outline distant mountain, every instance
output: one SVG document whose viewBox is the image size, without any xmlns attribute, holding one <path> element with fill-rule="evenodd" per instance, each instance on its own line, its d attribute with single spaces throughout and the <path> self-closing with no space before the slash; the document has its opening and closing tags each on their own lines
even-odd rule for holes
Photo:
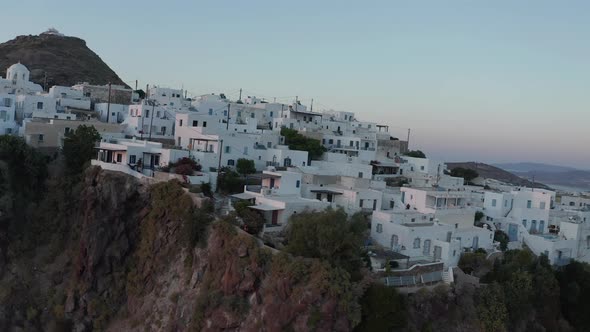
<svg viewBox="0 0 590 332">
<path fill-rule="evenodd" d="M 451 170 L 458 167 L 476 170 L 480 177 L 489 179 L 493 179 L 517 186 L 522 186 L 539 188 L 550 189 L 548 186 L 536 181 L 533 185 L 533 182 L 500 168 L 488 164 L 476 162 L 448 162 L 447 165 L 450 171 Z"/>
<path fill-rule="evenodd" d="M 83 82 L 100 85 L 111 83 L 119 85 L 126 85 L 120 78 L 98 55 L 88 48 L 85 41 L 79 38 L 45 33 L 37 36 L 19 36 L 12 40 L 0 44 L 0 76 L 4 77 L 7 69 L 10 65 L 20 62 L 31 71 L 31 81 L 43 86 L 47 75 L 47 88 L 56 85 L 70 86 Z"/>
<path fill-rule="evenodd" d="M 527 172 L 561 172 L 576 171 L 577 169 L 570 167 L 555 165 L 539 163 L 523 162 L 517 163 L 504 163 L 494 164 L 492 165 L 510 172 L 516 172 L 520 173 Z"/>
</svg>

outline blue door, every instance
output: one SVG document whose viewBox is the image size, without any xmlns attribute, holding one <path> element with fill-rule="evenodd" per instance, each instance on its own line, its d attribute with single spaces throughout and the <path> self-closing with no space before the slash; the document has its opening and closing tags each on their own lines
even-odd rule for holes
<svg viewBox="0 0 590 332">
<path fill-rule="evenodd" d="M 537 228 L 536 227 L 537 225 L 536 220 L 532 220 L 531 223 L 531 225 L 529 233 L 534 234 L 532 233 L 536 233 Z"/>
<path fill-rule="evenodd" d="M 517 241 L 518 237 L 518 226 L 515 224 L 509 224 L 509 228 L 508 233 L 509 241 Z"/>
<path fill-rule="evenodd" d="M 539 223 L 538 232 L 542 234 L 544 231 L 544 220 L 540 220 Z"/>
</svg>

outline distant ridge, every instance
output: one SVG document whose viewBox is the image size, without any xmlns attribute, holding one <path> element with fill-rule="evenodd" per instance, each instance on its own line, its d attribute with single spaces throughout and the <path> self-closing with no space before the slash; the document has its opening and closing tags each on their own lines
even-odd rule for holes
<svg viewBox="0 0 590 332">
<path fill-rule="evenodd" d="M 30 70 L 32 81 L 43 86 L 47 74 L 47 88 L 56 85 L 71 86 L 84 81 L 93 84 L 102 85 L 110 83 L 127 86 L 121 79 L 98 55 L 88 48 L 85 41 L 79 38 L 64 36 L 56 31 L 39 35 L 19 36 L 12 40 L 0 44 L 0 76 L 4 77 L 7 69 L 10 65 L 20 62 Z"/>
<path fill-rule="evenodd" d="M 492 164 L 492 165 L 511 172 L 519 172 L 517 173 L 526 172 L 560 172 L 577 171 L 578 169 L 571 167 L 540 163 L 522 162 L 517 163 L 504 163 Z"/>
<path fill-rule="evenodd" d="M 476 170 L 480 177 L 489 179 L 493 179 L 517 186 L 522 186 L 547 189 L 551 189 L 550 187 L 542 183 L 537 182 L 533 183 L 533 182 L 502 169 L 488 164 L 476 162 L 448 162 L 447 165 L 450 170 L 459 167 Z"/>
</svg>

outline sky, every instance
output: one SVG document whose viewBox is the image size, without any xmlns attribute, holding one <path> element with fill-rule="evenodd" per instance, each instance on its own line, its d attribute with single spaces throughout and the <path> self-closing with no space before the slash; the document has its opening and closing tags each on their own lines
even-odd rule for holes
<svg viewBox="0 0 590 332">
<path fill-rule="evenodd" d="M 236 99 L 240 88 L 247 94 L 288 103 L 297 96 L 306 105 L 314 98 L 314 110 L 331 109 L 356 112 L 359 119 L 387 124 L 394 135 L 405 139 L 410 127 L 410 149 L 422 149 L 428 156 L 447 161 L 513 162 L 541 162 L 590 169 L 590 1 L 505 0 L 485 1 L 344 1 L 172 1 L 116 1 L 22 0 L 3 3 L 1 42 L 19 35 L 38 34 L 53 26 L 66 35 L 79 37 L 132 87 L 137 79 L 142 88 L 147 84 L 187 89 L 193 95 L 223 92 Z"/>
</svg>

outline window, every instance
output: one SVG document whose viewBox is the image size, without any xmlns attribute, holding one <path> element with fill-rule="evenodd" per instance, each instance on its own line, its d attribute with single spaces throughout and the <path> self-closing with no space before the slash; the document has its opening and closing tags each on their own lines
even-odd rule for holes
<svg viewBox="0 0 590 332">
<path fill-rule="evenodd" d="M 44 135 L 43 134 L 39 134 L 38 139 L 39 142 L 43 142 L 44 140 Z"/>
<path fill-rule="evenodd" d="M 255 118 L 255 113 L 251 113 L 250 116 L 251 114 L 251 118 Z"/>
<path fill-rule="evenodd" d="M 193 120 L 192 125 L 194 127 L 198 127 L 198 120 Z"/>
<path fill-rule="evenodd" d="M 424 166 L 420 166 L 420 169 L 423 170 L 425 169 Z"/>
<path fill-rule="evenodd" d="M 146 118 L 149 117 L 149 110 L 145 110 L 145 116 Z"/>
<path fill-rule="evenodd" d="M 230 153 L 231 149 L 231 147 L 230 146 L 226 146 L 225 149 L 225 153 Z"/>
<path fill-rule="evenodd" d="M 238 111 L 237 114 L 238 117 L 241 117 L 241 111 Z"/>
<path fill-rule="evenodd" d="M 363 206 L 363 201 L 365 200 L 361 199 L 360 198 L 359 207 L 362 208 Z"/>
<path fill-rule="evenodd" d="M 118 163 L 121 163 L 122 161 L 122 154 L 117 154 L 117 155 L 116 159 Z"/>
<path fill-rule="evenodd" d="M 415 238 L 413 244 L 413 248 L 420 248 L 420 238 Z"/>
<path fill-rule="evenodd" d="M 229 159 L 228 162 L 228 166 L 234 166 L 235 163 L 233 159 Z"/>
<path fill-rule="evenodd" d="M 131 155 L 130 154 L 129 159 L 130 164 L 135 164 L 136 162 L 136 155 Z"/>
<path fill-rule="evenodd" d="M 358 178 L 363 178 L 363 172 L 359 172 L 358 174 Z"/>
<path fill-rule="evenodd" d="M 70 128 L 69 127 L 65 127 L 64 132 L 64 134 L 67 134 L 65 135 L 69 134 L 70 130 Z"/>
<path fill-rule="evenodd" d="M 297 180 L 296 183 L 296 188 L 300 188 L 300 180 Z"/>
<path fill-rule="evenodd" d="M 207 127 L 207 122 L 205 121 L 203 121 L 203 127 Z"/>
<path fill-rule="evenodd" d="M 382 233 L 382 224 L 378 223 L 376 226 L 376 232 L 378 233 Z"/>
<path fill-rule="evenodd" d="M 496 207 L 497 201 L 496 199 L 492 199 L 492 207 Z"/>
<path fill-rule="evenodd" d="M 504 207 L 507 207 L 508 201 L 506 200 L 504 200 Z"/>
<path fill-rule="evenodd" d="M 209 110 L 208 114 L 211 115 L 213 114 L 213 109 L 211 108 L 209 108 Z"/>
<path fill-rule="evenodd" d="M 248 155 L 248 147 L 244 147 L 243 152 L 244 155 Z"/>
<path fill-rule="evenodd" d="M 273 111 L 270 111 L 270 117 L 273 117 Z"/>
<path fill-rule="evenodd" d="M 267 148 L 271 148 L 272 146 L 272 142 L 267 142 Z"/>
<path fill-rule="evenodd" d="M 546 203 L 544 202 L 540 202 L 540 209 L 545 209 L 546 205 Z"/>
<path fill-rule="evenodd" d="M 334 140 L 333 142 L 333 139 L 329 139 L 328 143 L 331 144 L 333 144 Z"/>
<path fill-rule="evenodd" d="M 350 147 L 353 147 L 354 143 L 351 139 L 350 143 Z"/>
<path fill-rule="evenodd" d="M 0 120 L 7 120 L 7 113 L 4 109 L 3 111 L 0 111 Z"/>
<path fill-rule="evenodd" d="M 322 144 L 325 145 L 326 144 L 326 140 L 324 139 L 322 139 Z"/>
<path fill-rule="evenodd" d="M 531 200 L 527 200 L 527 208 L 531 209 L 530 208 L 532 207 L 532 201 Z"/>
<path fill-rule="evenodd" d="M 43 102 L 37 102 L 37 109 L 43 109 Z"/>
<path fill-rule="evenodd" d="M 415 218 L 411 218 L 411 222 L 415 222 Z"/>
<path fill-rule="evenodd" d="M 161 112 L 159 111 L 156 112 L 156 117 L 159 118 L 160 118 L 161 114 Z M 113 115 L 114 117 L 114 112 Z"/>
</svg>

